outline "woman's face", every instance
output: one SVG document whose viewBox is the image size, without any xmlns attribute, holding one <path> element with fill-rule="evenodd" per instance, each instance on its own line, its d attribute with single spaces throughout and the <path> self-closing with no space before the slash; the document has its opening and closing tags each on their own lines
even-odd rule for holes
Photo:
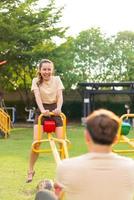
<svg viewBox="0 0 134 200">
<path fill-rule="evenodd" d="M 43 78 L 43 79 L 47 81 L 50 80 L 51 77 L 53 73 L 53 65 L 50 63 L 43 63 L 40 70 L 41 75 Z"/>
</svg>

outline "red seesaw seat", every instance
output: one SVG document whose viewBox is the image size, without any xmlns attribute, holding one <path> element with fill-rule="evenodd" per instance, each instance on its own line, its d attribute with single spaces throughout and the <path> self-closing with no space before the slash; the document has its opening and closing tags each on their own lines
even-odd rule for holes
<svg viewBox="0 0 134 200">
<path fill-rule="evenodd" d="M 56 126 L 56 124 L 54 120 L 46 120 L 45 122 L 44 120 L 43 130 L 44 132 L 49 133 L 55 132 Z"/>
</svg>

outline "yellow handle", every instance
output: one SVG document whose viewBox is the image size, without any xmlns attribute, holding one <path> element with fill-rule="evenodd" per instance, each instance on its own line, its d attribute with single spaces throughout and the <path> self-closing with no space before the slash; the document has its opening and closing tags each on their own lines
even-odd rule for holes
<svg viewBox="0 0 134 200">
<path fill-rule="evenodd" d="M 42 117 L 49 117 L 45 115 L 46 114 L 41 113 L 38 118 L 38 138 L 37 136 L 38 140 L 41 140 L 41 133 L 42 129 L 41 131 L 42 127 L 41 122 Z M 59 113 L 61 114 L 59 115 L 61 118 L 63 122 L 63 138 L 66 139 L 66 117 L 63 113 Z M 49 112 L 49 115 L 52 116 L 56 116 L 53 112 Z"/>
</svg>

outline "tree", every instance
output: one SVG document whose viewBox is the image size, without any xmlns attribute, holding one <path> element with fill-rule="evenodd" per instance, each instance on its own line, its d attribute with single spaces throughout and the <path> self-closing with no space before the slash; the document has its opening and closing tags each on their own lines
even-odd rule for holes
<svg viewBox="0 0 134 200">
<path fill-rule="evenodd" d="M 120 32 L 117 34 L 115 42 L 116 42 L 117 46 L 119 46 L 120 50 L 122 64 L 122 68 L 124 69 L 123 77 L 123 81 L 134 81 L 134 32 L 126 31 L 122 32 Z M 131 103 L 130 107 L 131 107 L 132 111 L 133 110 L 134 98 L 134 96 L 132 95 L 130 95 Z"/>
<path fill-rule="evenodd" d="M 76 75 L 73 70 L 74 68 L 74 59 L 75 53 L 74 38 L 72 37 L 68 37 L 65 42 L 59 45 L 55 50 L 53 56 L 55 59 L 55 63 L 56 73 L 59 74 L 64 84 L 66 90 L 64 91 L 67 92 L 72 88 L 73 84 L 75 84 L 77 76 Z"/>
<path fill-rule="evenodd" d="M 44 7 L 39 8 L 37 5 L 39 0 L 29 0 L 21 1 L 11 0 L 9 1 L 4 1 L 0 5 L 0 27 L 1 25 L 0 34 L 0 59 L 5 59 L 8 61 L 8 65 L 5 69 L 4 67 L 2 72 L 3 76 L 0 77 L 1 85 L 6 89 L 13 89 L 19 91 L 22 98 L 22 89 L 25 93 L 26 100 L 25 103 L 30 104 L 29 94 L 29 89 L 31 84 L 31 80 L 35 75 L 37 63 L 44 57 L 49 58 L 53 53 L 55 51 L 56 45 L 54 41 L 54 37 L 64 38 L 65 28 L 59 26 L 60 19 L 62 15 L 62 8 L 57 9 L 54 0 L 50 0 L 48 4 Z"/>
<path fill-rule="evenodd" d="M 74 71 L 77 75 L 78 82 L 79 81 L 83 81 L 81 82 L 88 81 L 100 81 L 105 80 L 105 74 L 106 69 L 105 64 L 106 66 L 105 58 L 107 51 L 108 43 L 107 45 L 108 41 L 105 37 L 101 32 L 100 29 L 91 28 L 91 29 L 84 31 L 80 32 L 80 33 L 76 39 L 75 42 L 75 48 L 76 52 L 75 57 L 75 66 Z"/>
<path fill-rule="evenodd" d="M 122 57 L 121 55 L 122 63 L 122 67 L 124 67 L 124 80 L 127 81 L 133 81 L 134 79 L 134 32 L 126 31 L 122 32 L 119 32 L 117 35 L 116 39 L 116 43 L 119 47 L 120 45 L 120 50 Z"/>
<path fill-rule="evenodd" d="M 84 82 L 88 81 L 99 82 L 116 82 L 132 80 L 134 79 L 134 33 L 130 32 L 128 32 L 118 33 L 117 36 L 105 37 L 105 35 L 101 33 L 100 28 L 96 29 L 92 28 L 91 29 L 84 31 L 80 32 L 78 36 L 75 41 L 75 48 L 76 48 L 74 73 L 77 74 L 77 82 Z"/>
</svg>

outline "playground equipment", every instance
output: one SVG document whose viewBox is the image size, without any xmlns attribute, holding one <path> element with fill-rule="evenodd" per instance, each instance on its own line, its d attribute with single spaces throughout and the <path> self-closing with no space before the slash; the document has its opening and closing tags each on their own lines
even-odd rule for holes
<svg viewBox="0 0 134 200">
<path fill-rule="evenodd" d="M 6 105 L 5 110 L 8 111 L 9 111 L 11 118 L 11 122 L 14 123 L 15 123 L 16 119 L 16 108 L 14 107 L 7 107 Z"/>
<path fill-rule="evenodd" d="M 0 133 L 1 137 L 7 138 L 10 132 L 11 126 L 11 121 L 10 116 L 6 111 L 4 108 L 5 108 L 4 100 L 3 97 L 3 93 L 0 93 Z"/>
<path fill-rule="evenodd" d="M 130 134 L 130 131 L 132 127 L 130 123 L 128 121 L 129 118 L 134 118 L 134 114 L 125 114 L 123 115 L 122 115 L 120 119 L 121 119 L 120 126 L 118 131 L 118 135 L 119 139 L 118 138 L 118 143 L 113 146 L 113 150 L 114 152 L 123 154 L 123 153 L 127 154 L 125 153 L 134 153 L 134 135 L 132 130 Z M 120 145 L 119 149 L 115 148 L 118 146 L 116 145 Z M 123 144 L 123 147 L 122 145 L 120 144 Z M 122 146 L 122 150 L 121 147 L 121 145 Z M 133 154 L 132 158 L 134 156 Z"/>
<path fill-rule="evenodd" d="M 10 132 L 11 127 L 10 126 L 11 122 L 10 117 L 4 110 L 0 108 L 0 135 L 6 139 L 8 136 Z"/>
<path fill-rule="evenodd" d="M 28 116 L 27 120 L 25 121 L 30 122 L 34 122 L 34 117 L 35 107 L 33 107 L 29 109 L 27 108 L 25 108 L 25 111 L 29 113 Z"/>
<path fill-rule="evenodd" d="M 42 118 L 46 115 L 42 114 L 40 115 L 38 119 L 38 138 L 37 140 L 33 142 L 32 147 L 33 151 L 37 153 L 48 153 L 52 152 L 53 155 L 56 163 L 57 164 L 59 163 L 61 159 L 67 158 L 69 157 L 68 152 L 67 144 L 71 143 L 70 142 L 67 138 L 66 131 L 66 117 L 62 112 L 60 115 L 63 122 L 63 139 L 59 139 L 54 137 L 55 129 L 56 128 L 55 121 L 50 119 L 51 120 L 47 119 L 44 123 L 43 129 L 46 134 L 47 132 L 47 139 L 41 139 L 41 132 L 42 132 L 41 128 L 42 128 L 41 122 Z M 36 145 L 40 144 L 42 143 L 49 143 L 50 147 L 51 148 L 44 148 L 36 149 Z M 50 115 L 54 115 L 51 111 L 50 114 Z M 57 148 L 57 143 L 60 146 L 58 147 Z"/>
<path fill-rule="evenodd" d="M 1 91 L 0 93 L 0 135 L 3 139 L 3 137 L 6 138 L 7 138 L 10 132 L 10 129 L 11 121 L 10 117 L 5 109 L 4 110 L 5 106 L 3 97 L 3 93 Z M 7 61 L 0 61 L 0 66 L 1 66 L 7 63 Z"/>
<path fill-rule="evenodd" d="M 108 95 L 112 94 L 117 95 L 122 95 L 124 94 L 130 96 L 134 95 L 134 82 L 130 82 L 114 83 L 98 83 L 92 82 L 94 83 L 88 82 L 90 83 L 80 83 L 78 84 L 82 90 L 81 93 L 83 97 L 83 118 L 87 117 L 95 108 L 95 96 L 102 95 Z M 130 99 L 131 101 L 131 98 Z"/>
</svg>

